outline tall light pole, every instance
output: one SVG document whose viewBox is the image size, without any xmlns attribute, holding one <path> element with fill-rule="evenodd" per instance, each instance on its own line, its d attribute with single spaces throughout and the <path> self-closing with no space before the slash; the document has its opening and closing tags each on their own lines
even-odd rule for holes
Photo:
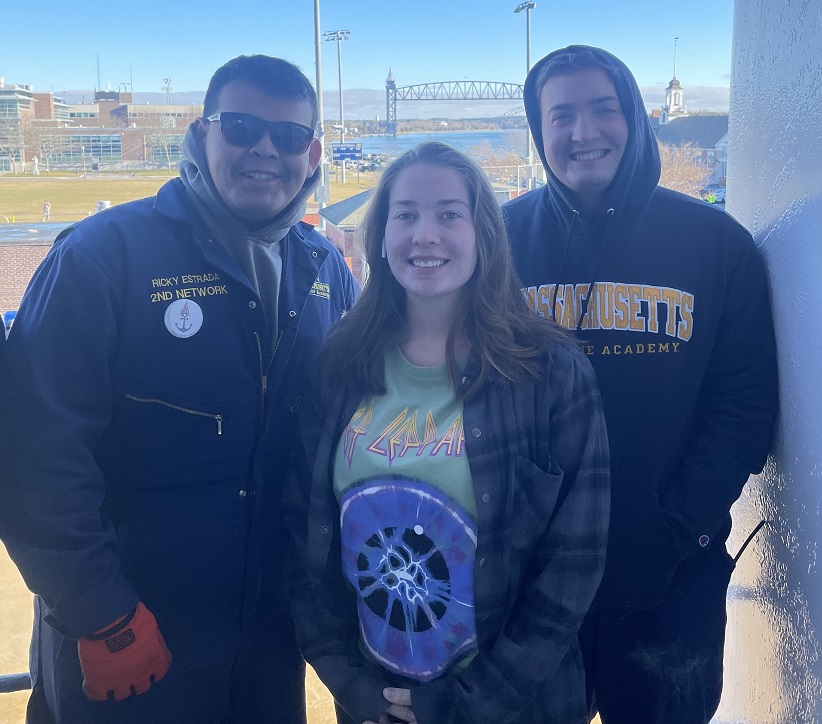
<svg viewBox="0 0 822 724">
<path fill-rule="evenodd" d="M 338 58 L 339 94 L 340 116 L 340 144 L 344 143 L 344 134 L 345 130 L 344 123 L 343 100 L 343 92 L 341 62 L 341 41 L 349 39 L 350 31 L 346 30 L 336 30 L 322 33 L 326 41 L 337 41 Z M 342 172 L 341 182 L 345 184 L 345 161 L 341 159 L 340 163 Z"/>
<path fill-rule="evenodd" d="M 316 134 L 320 143 L 324 145 L 323 115 L 323 98 L 321 60 L 320 7 L 319 0 L 314 0 L 314 20 L 315 54 L 316 85 L 317 101 L 317 127 Z M 325 158 L 325 147 L 320 160 L 320 182 L 317 192 L 320 211 L 327 205 L 326 195 L 327 191 L 327 164 Z M 319 226 L 321 231 L 325 229 L 324 218 L 319 216 Z"/>
<path fill-rule="evenodd" d="M 526 16 L 526 77 L 531 68 L 530 53 L 530 11 L 536 7 L 536 3 L 532 0 L 527 0 L 521 3 L 515 8 L 514 13 L 519 13 L 525 10 Z M 533 160 L 532 142 L 530 130 L 526 121 L 526 154 L 527 164 L 529 168 L 527 183 L 528 188 L 530 189 L 531 183 Z"/>
<path fill-rule="evenodd" d="M 167 105 L 170 105 L 170 93 L 172 89 L 171 82 L 172 84 L 172 78 L 164 78 L 165 86 L 161 89 L 166 91 L 167 101 Z"/>
</svg>

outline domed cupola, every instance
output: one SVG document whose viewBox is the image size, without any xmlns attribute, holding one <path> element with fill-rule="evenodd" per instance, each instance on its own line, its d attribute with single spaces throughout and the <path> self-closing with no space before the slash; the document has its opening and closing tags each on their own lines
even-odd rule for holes
<svg viewBox="0 0 822 724">
<path fill-rule="evenodd" d="M 676 76 L 676 49 L 678 37 L 673 40 L 675 40 L 674 53 L 674 71 L 672 80 L 669 83 L 665 92 L 665 102 L 661 109 L 660 120 L 660 124 L 667 124 L 672 120 L 679 117 L 683 117 L 688 115 L 687 108 L 684 102 L 684 91 L 679 81 Z"/>
</svg>

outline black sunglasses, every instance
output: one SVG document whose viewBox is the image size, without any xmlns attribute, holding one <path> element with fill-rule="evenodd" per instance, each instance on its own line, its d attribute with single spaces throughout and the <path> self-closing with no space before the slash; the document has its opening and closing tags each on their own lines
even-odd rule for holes
<svg viewBox="0 0 822 724">
<path fill-rule="evenodd" d="M 314 129 L 297 123 L 285 121 L 267 121 L 250 114 L 235 112 L 221 112 L 208 116 L 205 120 L 209 122 L 219 122 L 222 136 L 227 143 L 238 147 L 251 148 L 259 142 L 263 135 L 267 131 L 272 142 L 281 152 L 297 155 L 303 154 L 309 147 L 314 136 Z"/>
</svg>

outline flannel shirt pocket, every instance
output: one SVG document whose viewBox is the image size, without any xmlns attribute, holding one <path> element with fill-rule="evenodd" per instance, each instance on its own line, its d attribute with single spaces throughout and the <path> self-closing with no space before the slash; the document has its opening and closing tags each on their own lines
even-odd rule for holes
<svg viewBox="0 0 822 724">
<path fill-rule="evenodd" d="M 544 471 L 527 458 L 518 455 L 516 463 L 516 471 L 510 493 L 511 514 L 508 519 L 514 523 L 509 533 L 509 540 L 513 550 L 529 551 L 546 529 L 553 515 L 564 475 L 562 471 L 554 464 L 555 469 L 550 472 Z"/>
</svg>

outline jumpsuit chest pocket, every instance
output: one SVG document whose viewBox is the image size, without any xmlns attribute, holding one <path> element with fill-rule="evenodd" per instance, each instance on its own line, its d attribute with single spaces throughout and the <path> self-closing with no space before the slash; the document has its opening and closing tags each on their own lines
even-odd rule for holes
<svg viewBox="0 0 822 724">
<path fill-rule="evenodd" d="M 120 395 L 112 417 L 111 434 L 115 437 L 109 447 L 121 455 L 121 461 L 112 460 L 110 465 L 119 470 L 122 483 L 129 488 L 195 488 L 219 479 L 230 480 L 241 474 L 237 481 L 244 483 L 247 465 L 241 463 L 249 459 L 250 451 L 243 449 L 251 443 L 238 438 L 236 421 L 232 408 L 136 385 L 129 385 Z"/>
<path fill-rule="evenodd" d="M 212 419 L 216 424 L 216 435 L 222 435 L 222 425 L 224 417 L 221 412 L 210 411 L 199 408 L 206 407 L 205 403 L 190 402 L 186 401 L 184 405 L 197 405 L 197 407 L 186 406 L 155 397 L 147 397 L 141 396 L 131 393 L 126 393 L 126 399 L 140 404 L 153 405 L 158 405 L 162 408 L 173 411 L 206 419 Z"/>
</svg>

